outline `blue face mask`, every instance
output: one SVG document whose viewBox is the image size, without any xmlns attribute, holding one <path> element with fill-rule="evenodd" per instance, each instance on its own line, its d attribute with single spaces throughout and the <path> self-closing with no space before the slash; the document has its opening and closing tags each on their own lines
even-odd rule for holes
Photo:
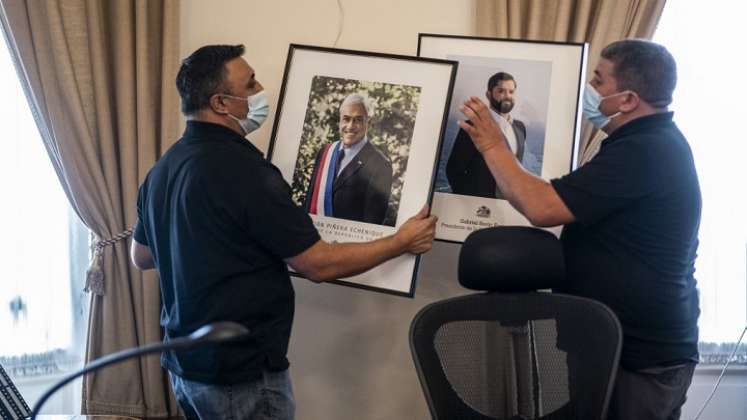
<svg viewBox="0 0 747 420">
<path fill-rule="evenodd" d="M 263 90 L 256 94 L 245 98 L 237 97 L 229 95 L 223 95 L 231 98 L 248 101 L 247 102 L 249 110 L 247 115 L 241 119 L 229 114 L 228 115 L 239 123 L 245 135 L 257 130 L 267 118 L 269 111 L 269 105 L 266 92 Z"/>
<path fill-rule="evenodd" d="M 600 129 L 607 125 L 610 121 L 612 119 L 622 114 L 622 112 L 618 112 L 610 116 L 604 115 L 599 108 L 602 101 L 606 99 L 627 92 L 620 92 L 604 97 L 601 96 L 591 84 L 587 84 L 584 91 L 582 103 L 583 109 L 583 114 L 595 128 Z"/>
</svg>

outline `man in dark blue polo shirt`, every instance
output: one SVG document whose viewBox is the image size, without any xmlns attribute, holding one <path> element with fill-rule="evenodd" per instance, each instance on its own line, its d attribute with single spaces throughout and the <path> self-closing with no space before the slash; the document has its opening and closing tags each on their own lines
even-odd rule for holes
<svg viewBox="0 0 747 420">
<path fill-rule="evenodd" d="M 567 284 L 564 291 L 599 300 L 614 310 L 622 323 L 624 336 L 620 367 L 610 407 L 609 419 L 678 419 L 698 358 L 698 296 L 693 275 L 701 205 L 699 185 L 690 148 L 667 110 L 676 82 L 676 66 L 673 57 L 663 46 L 643 40 L 625 40 L 610 44 L 601 53 L 601 59 L 584 94 L 584 115 L 596 126 L 608 134 L 597 156 L 574 172 L 548 182 L 523 170 L 504 143 L 502 134 L 491 118 L 485 105 L 476 98 L 466 101 L 462 110 L 472 125 L 460 121 L 460 126 L 468 132 L 509 202 L 537 226 L 565 225 L 561 236 L 567 268 Z"/>
<path fill-rule="evenodd" d="M 251 338 L 235 343 L 162 354 L 162 365 L 168 370 L 176 396 L 188 419 L 293 419 L 294 405 L 286 357 L 294 310 L 294 294 L 286 264 L 317 283 L 358 274 L 400 254 L 427 252 L 433 243 L 436 218 L 427 216 L 427 207 L 406 222 L 394 235 L 367 243 L 327 243 L 321 240 L 307 213 L 292 202 L 289 187 L 279 172 L 244 136 L 258 127 L 267 116 L 267 100 L 253 70 L 243 58 L 244 46 L 203 46 L 183 61 L 176 80 L 188 126 L 183 135 L 153 166 L 139 190 L 138 217 L 131 252 L 133 263 L 141 269 L 158 268 L 162 301 L 161 323 L 167 340 L 187 334 L 207 323 L 227 320 L 242 323 L 252 331 Z"/>
</svg>

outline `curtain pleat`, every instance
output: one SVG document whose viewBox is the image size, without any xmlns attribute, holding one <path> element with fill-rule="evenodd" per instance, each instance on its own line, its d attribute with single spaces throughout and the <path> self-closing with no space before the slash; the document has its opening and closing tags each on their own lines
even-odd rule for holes
<svg viewBox="0 0 747 420">
<path fill-rule="evenodd" d="M 142 273 L 129 264 L 127 237 L 136 219 L 137 188 L 149 168 L 177 136 L 178 100 L 173 84 L 178 66 L 179 0 L 60 0 L 30 1 L 0 0 L 3 29 L 43 140 L 57 175 L 74 210 L 93 234 L 99 251 L 91 270 L 91 299 L 86 357 L 87 362 L 120 350 L 160 341 L 162 337 L 159 325 L 160 305 L 158 281 L 154 272 Z M 90 414 L 114 414 L 154 417 L 176 415 L 176 405 L 157 356 L 150 356 L 139 360 L 129 360 L 86 376 L 83 383 L 83 412 Z"/>
</svg>

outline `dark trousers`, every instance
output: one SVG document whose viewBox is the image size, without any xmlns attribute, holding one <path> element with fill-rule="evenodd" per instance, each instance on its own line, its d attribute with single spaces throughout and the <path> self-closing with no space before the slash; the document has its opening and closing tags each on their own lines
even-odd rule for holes
<svg viewBox="0 0 747 420">
<path fill-rule="evenodd" d="M 676 420 L 680 418 L 682 406 L 686 399 L 686 394 L 691 382 L 695 367 L 695 362 L 669 367 L 655 367 L 633 372 L 619 367 L 608 411 L 608 420 Z"/>
</svg>

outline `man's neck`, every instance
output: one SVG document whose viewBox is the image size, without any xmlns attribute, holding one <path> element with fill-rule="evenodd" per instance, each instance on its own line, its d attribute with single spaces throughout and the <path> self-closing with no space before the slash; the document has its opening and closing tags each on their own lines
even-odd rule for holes
<svg viewBox="0 0 747 420">
<path fill-rule="evenodd" d="M 186 117 L 186 121 L 191 121 L 204 122 L 211 123 L 223 126 L 235 132 L 241 136 L 245 135 L 242 129 L 236 121 L 232 120 L 228 120 L 222 116 L 211 112 L 199 111 L 194 114 Z"/>
<path fill-rule="evenodd" d="M 348 146 L 343 143 L 342 146 L 346 151 L 351 150 L 352 150 L 356 151 L 361 149 L 365 144 L 369 140 L 365 137 L 361 139 L 361 140 L 354 144 Z"/>
<path fill-rule="evenodd" d="M 614 118 L 604 127 L 602 129 L 608 136 L 619 128 L 630 122 L 643 117 L 668 112 L 668 107 L 656 108 L 642 102 L 641 105 L 633 112 L 625 114 L 622 114 Z"/>
</svg>

